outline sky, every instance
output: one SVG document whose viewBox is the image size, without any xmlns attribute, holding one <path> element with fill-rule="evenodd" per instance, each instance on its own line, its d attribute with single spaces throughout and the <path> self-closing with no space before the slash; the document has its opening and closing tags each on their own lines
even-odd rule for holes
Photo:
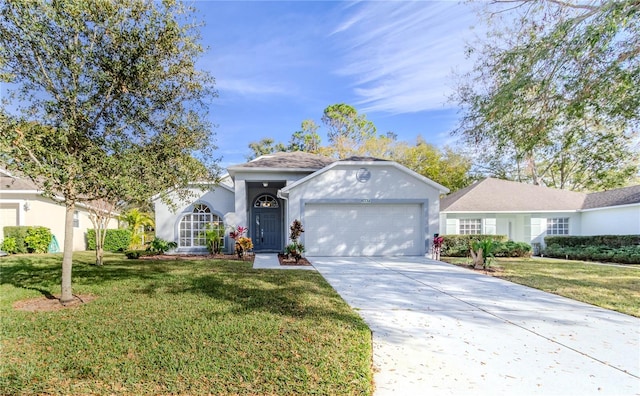
<svg viewBox="0 0 640 396">
<path fill-rule="evenodd" d="M 344 103 L 351 105 L 375 124 L 379 134 L 396 133 L 400 141 L 415 142 L 418 135 L 438 147 L 456 144 L 450 132 L 455 128 L 459 115 L 457 107 L 449 98 L 455 86 L 454 75 L 470 70 L 471 61 L 465 58 L 465 44 L 472 42 L 476 34 L 477 17 L 468 4 L 449 1 L 372 1 L 352 2 L 330 1 L 200 1 L 188 3 L 197 9 L 196 16 L 206 24 L 200 30 L 206 50 L 198 64 L 199 68 L 209 71 L 216 80 L 218 95 L 210 104 L 210 120 L 213 125 L 222 167 L 245 162 L 250 152 L 249 143 L 267 137 L 286 143 L 294 132 L 300 130 L 302 121 L 311 118 L 322 127 L 319 132 L 324 144 L 328 141 L 321 123 L 322 111 L 331 104 Z"/>
</svg>

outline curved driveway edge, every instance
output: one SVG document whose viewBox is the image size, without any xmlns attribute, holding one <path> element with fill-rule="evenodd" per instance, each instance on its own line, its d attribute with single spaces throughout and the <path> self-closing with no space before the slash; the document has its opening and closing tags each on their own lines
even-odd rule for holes
<svg viewBox="0 0 640 396">
<path fill-rule="evenodd" d="M 420 257 L 390 257 L 356 258 L 310 257 L 311 263 L 352 308 L 358 311 L 373 332 L 373 351 L 375 395 L 533 395 L 640 395 L 640 319 L 565 298 L 481 274 L 449 264 Z"/>
</svg>

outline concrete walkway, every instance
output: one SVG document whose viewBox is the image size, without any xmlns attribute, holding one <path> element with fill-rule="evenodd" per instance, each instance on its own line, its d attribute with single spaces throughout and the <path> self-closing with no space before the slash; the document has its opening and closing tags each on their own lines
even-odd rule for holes
<svg viewBox="0 0 640 396">
<path fill-rule="evenodd" d="M 373 331 L 375 396 L 396 395 L 640 395 L 640 319 L 578 302 L 473 272 L 466 269 L 420 257 L 398 258 L 309 258 L 313 265 L 349 304 L 357 310 Z"/>
<path fill-rule="evenodd" d="M 287 269 L 316 270 L 313 266 L 289 265 L 280 265 L 277 254 L 273 253 L 257 253 L 255 256 L 253 266 L 254 269 Z"/>
</svg>

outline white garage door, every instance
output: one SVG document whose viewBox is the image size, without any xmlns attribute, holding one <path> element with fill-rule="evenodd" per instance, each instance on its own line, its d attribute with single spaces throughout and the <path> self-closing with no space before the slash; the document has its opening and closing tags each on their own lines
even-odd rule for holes
<svg viewBox="0 0 640 396">
<path fill-rule="evenodd" d="M 306 254 L 310 256 L 379 256 L 402 255 L 424 255 L 423 216 L 423 210 L 421 204 L 324 204 L 314 203 L 305 205 L 304 214 L 304 219 Z"/>
</svg>

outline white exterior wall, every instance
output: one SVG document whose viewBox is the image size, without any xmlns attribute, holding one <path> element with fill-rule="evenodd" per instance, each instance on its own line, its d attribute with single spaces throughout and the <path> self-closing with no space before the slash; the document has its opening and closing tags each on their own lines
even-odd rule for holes
<svg viewBox="0 0 640 396">
<path fill-rule="evenodd" d="M 64 227 L 66 211 L 64 205 L 43 197 L 34 193 L 3 193 L 1 206 L 3 209 L 3 215 L 10 212 L 4 210 L 9 208 L 13 208 L 13 216 L 9 219 L 3 217 L 1 228 L 7 225 L 32 226 L 42 226 L 50 229 L 57 241 L 61 250 L 64 248 Z M 79 226 L 74 228 L 73 245 L 73 251 L 84 251 L 87 247 L 86 234 L 87 236 L 87 229 L 94 228 L 89 218 L 89 212 L 81 206 L 76 206 L 76 211 L 78 212 Z M 118 224 L 117 219 L 112 219 L 108 228 L 117 228 Z M 0 240 L 4 239 L 3 231 L 0 228 Z"/>
<path fill-rule="evenodd" d="M 543 213 L 441 213 L 441 222 L 443 229 L 446 234 L 459 234 L 459 219 L 481 219 L 483 228 L 482 233 L 489 234 L 505 235 L 513 241 L 531 243 L 544 243 L 544 238 L 547 234 L 547 218 L 569 218 L 569 235 L 581 235 L 582 224 L 581 213 L 575 212 L 547 212 Z"/>
<path fill-rule="evenodd" d="M 298 218 L 304 223 L 304 206 L 306 202 L 321 201 L 334 201 L 338 203 L 369 203 L 373 204 L 383 202 L 390 203 L 408 201 L 425 204 L 425 237 L 431 238 L 433 234 L 439 232 L 439 190 L 406 172 L 399 169 L 392 165 L 383 163 L 367 163 L 354 165 L 345 164 L 336 166 L 294 187 L 290 192 L 288 202 L 288 223 Z M 357 181 L 356 174 L 360 168 L 367 168 L 372 176 L 365 182 Z"/>
<path fill-rule="evenodd" d="M 165 240 L 178 242 L 178 227 L 180 220 L 184 215 L 193 212 L 193 204 L 202 203 L 210 207 L 213 212 L 222 217 L 226 217 L 233 216 L 235 209 L 234 193 L 223 187 L 217 186 L 211 190 L 205 191 L 195 188 L 189 190 L 190 194 L 189 202 L 179 201 L 176 193 L 170 194 L 169 198 L 174 200 L 178 208 L 174 209 L 165 203 L 159 198 L 154 201 L 155 209 L 155 222 L 156 236 Z"/>
<path fill-rule="evenodd" d="M 582 211 L 582 235 L 588 236 L 593 235 L 636 235 L 640 234 L 640 204 L 604 208 Z"/>
</svg>

